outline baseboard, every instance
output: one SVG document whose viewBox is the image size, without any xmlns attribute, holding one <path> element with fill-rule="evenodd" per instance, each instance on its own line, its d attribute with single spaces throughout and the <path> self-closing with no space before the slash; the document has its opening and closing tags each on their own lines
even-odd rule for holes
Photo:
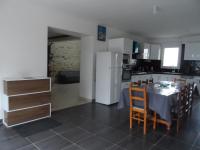
<svg viewBox="0 0 200 150">
<path fill-rule="evenodd" d="M 83 98 L 85 97 L 81 97 L 79 98 L 87 101 L 90 102 L 94 101 L 92 100 L 94 99 Z"/>
<path fill-rule="evenodd" d="M 70 105 L 65 107 L 55 107 L 57 108 L 53 107 L 52 106 L 51 112 L 58 111 L 70 108 L 82 105 L 89 103 L 93 103 L 94 99 L 90 100 L 92 99 L 82 98 L 84 97 L 78 97 L 81 99 L 86 101 L 86 103 L 82 103 L 74 105 Z"/>
</svg>

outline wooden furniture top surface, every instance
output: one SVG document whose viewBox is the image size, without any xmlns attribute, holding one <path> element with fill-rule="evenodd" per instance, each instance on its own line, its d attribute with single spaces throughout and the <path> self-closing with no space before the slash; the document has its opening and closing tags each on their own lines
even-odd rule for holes
<svg viewBox="0 0 200 150">
<path fill-rule="evenodd" d="M 39 79 L 32 78 L 31 79 L 21 80 L 4 80 L 4 94 L 9 95 L 7 96 L 14 95 L 30 93 L 41 92 L 46 91 L 50 91 L 51 87 L 50 88 L 51 82 L 50 78 L 46 78 L 42 79 L 38 78 Z"/>
<path fill-rule="evenodd" d="M 2 80 L 7 81 L 14 81 L 27 80 L 33 80 L 46 79 L 52 79 L 49 77 L 37 76 L 39 77 L 29 77 L 15 78 L 5 78 Z"/>
</svg>

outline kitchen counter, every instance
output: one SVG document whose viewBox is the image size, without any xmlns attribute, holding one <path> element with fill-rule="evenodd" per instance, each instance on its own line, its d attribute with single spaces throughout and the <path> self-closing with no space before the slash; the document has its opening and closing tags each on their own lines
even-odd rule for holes
<svg viewBox="0 0 200 150">
<path fill-rule="evenodd" d="M 190 73 L 192 74 L 188 74 L 173 72 L 157 72 L 153 71 L 155 72 L 133 72 L 131 76 L 133 77 L 129 80 L 122 80 L 122 84 L 123 83 L 131 82 L 132 80 L 132 78 L 136 77 L 141 76 L 141 78 L 137 78 L 136 80 L 141 80 L 142 77 L 142 80 L 146 78 L 148 78 L 144 76 L 149 75 L 152 77 L 152 75 L 164 75 L 162 76 L 166 75 L 170 75 L 167 77 L 170 78 L 171 81 L 171 78 L 177 78 L 174 76 L 180 76 L 180 77 L 185 79 L 188 80 L 193 80 L 195 78 L 199 80 L 198 82 L 200 83 L 200 75 L 194 74 Z"/>
<path fill-rule="evenodd" d="M 133 75 L 131 76 L 137 75 L 141 75 L 154 74 L 161 74 L 174 75 L 188 76 L 200 76 L 200 74 L 196 74 L 192 73 L 188 74 L 173 72 L 135 72 L 131 74 Z"/>
<path fill-rule="evenodd" d="M 185 79 L 187 83 L 195 83 L 197 87 L 198 90 L 197 90 L 195 91 L 200 91 L 200 75 L 194 74 L 175 73 L 173 72 L 136 72 L 132 73 L 131 79 L 127 81 L 126 79 L 126 81 L 122 81 L 121 85 L 121 89 L 126 88 L 128 88 L 130 82 L 133 82 L 141 80 L 142 81 L 146 81 L 148 79 L 152 79 L 152 77 L 154 82 L 165 81 L 173 81 L 176 77 L 176 79 L 181 78 Z M 197 92 L 197 96 L 198 94 L 199 93 L 200 93 L 200 92 L 199 92 Z"/>
</svg>

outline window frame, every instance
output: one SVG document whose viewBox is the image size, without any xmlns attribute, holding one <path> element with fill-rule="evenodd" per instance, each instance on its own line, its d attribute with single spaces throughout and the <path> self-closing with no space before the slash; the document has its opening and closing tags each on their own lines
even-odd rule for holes
<svg viewBox="0 0 200 150">
<path fill-rule="evenodd" d="M 161 68 L 166 69 L 180 69 L 181 54 L 182 50 L 181 52 L 181 46 L 179 45 L 174 45 L 172 46 L 163 46 L 162 51 L 162 57 L 161 61 L 162 59 L 161 64 Z M 179 48 L 178 53 L 178 59 L 177 62 L 178 60 L 177 65 L 176 67 L 170 66 L 163 66 L 164 62 L 164 50 L 167 48 Z"/>
</svg>

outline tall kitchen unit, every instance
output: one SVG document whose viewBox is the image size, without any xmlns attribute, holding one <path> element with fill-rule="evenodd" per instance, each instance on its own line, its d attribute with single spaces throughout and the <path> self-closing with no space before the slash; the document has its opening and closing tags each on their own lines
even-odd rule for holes
<svg viewBox="0 0 200 150">
<path fill-rule="evenodd" d="M 122 53 L 114 52 L 106 51 L 108 52 L 97 52 L 96 63 L 96 102 L 99 103 L 109 105 L 118 102 L 120 95 L 121 78 L 122 72 L 122 63 L 123 55 Z"/>
</svg>

